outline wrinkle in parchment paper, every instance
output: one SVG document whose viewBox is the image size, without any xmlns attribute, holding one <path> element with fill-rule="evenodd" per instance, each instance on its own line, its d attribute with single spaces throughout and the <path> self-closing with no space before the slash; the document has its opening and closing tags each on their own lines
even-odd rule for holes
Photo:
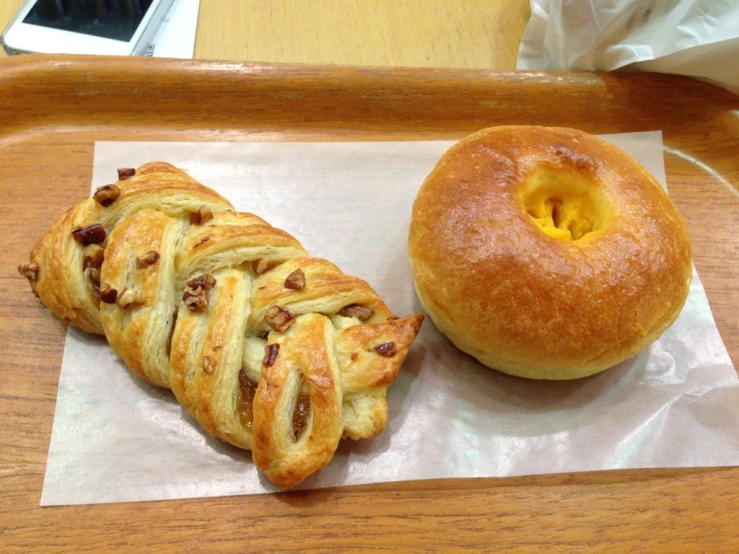
<svg viewBox="0 0 739 554">
<path fill-rule="evenodd" d="M 384 432 L 374 440 L 342 441 L 332 463 L 302 484 L 302 488 L 446 477 L 505 476 L 628 468 L 739 465 L 739 381 L 718 333 L 697 274 L 686 305 L 677 322 L 650 349 L 599 375 L 572 382 L 532 382 L 491 371 L 454 348 L 428 318 L 396 382 L 389 389 L 390 420 Z M 421 311 L 413 290 L 406 252 L 406 240 L 412 202 L 421 183 L 451 142 L 390 143 L 96 143 L 92 189 L 115 180 L 116 169 L 160 159 L 180 166 L 230 200 L 240 210 L 253 212 L 297 237 L 311 254 L 331 260 L 345 271 L 369 281 L 397 315 Z M 127 370 L 102 339 L 69 328 L 66 342 L 42 499 L 42 505 L 92 503 L 260 493 L 276 490 L 253 466 L 250 454 L 208 436 L 180 407 L 170 392 L 147 384 Z M 665 184 L 660 132 L 606 136 L 638 159 Z"/>
</svg>

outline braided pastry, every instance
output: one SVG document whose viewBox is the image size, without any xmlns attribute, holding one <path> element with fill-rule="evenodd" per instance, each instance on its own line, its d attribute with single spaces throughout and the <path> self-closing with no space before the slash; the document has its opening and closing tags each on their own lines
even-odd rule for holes
<svg viewBox="0 0 739 554">
<path fill-rule="evenodd" d="M 231 444 L 252 450 L 254 463 L 273 483 L 284 488 L 292 487 L 329 462 L 341 438 L 371 438 L 382 432 L 388 420 L 386 390 L 396 377 L 423 320 L 422 314 L 397 319 L 365 281 L 346 275 L 328 261 L 310 257 L 292 236 L 271 226 L 255 215 L 236 212 L 228 201 L 169 164 L 156 162 L 135 169 L 120 169 L 118 183 L 99 188 L 93 197 L 71 208 L 42 236 L 19 271 L 29 279 L 33 291 L 55 315 L 88 332 L 102 334 L 130 369 L 154 385 L 171 388 L 180 404 L 211 434 Z"/>
</svg>

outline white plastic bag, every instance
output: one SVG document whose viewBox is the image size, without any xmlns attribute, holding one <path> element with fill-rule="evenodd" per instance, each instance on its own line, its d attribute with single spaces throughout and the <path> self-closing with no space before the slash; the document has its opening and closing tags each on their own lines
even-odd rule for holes
<svg viewBox="0 0 739 554">
<path fill-rule="evenodd" d="M 607 71 L 621 68 L 686 75 L 709 81 L 739 94 L 739 0 L 531 0 L 531 18 L 525 30 L 519 50 L 517 69 L 534 69 Z"/>
</svg>

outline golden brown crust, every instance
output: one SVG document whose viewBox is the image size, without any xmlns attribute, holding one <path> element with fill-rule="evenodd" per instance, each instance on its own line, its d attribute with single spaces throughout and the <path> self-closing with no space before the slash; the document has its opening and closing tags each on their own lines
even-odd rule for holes
<svg viewBox="0 0 739 554">
<path fill-rule="evenodd" d="M 387 423 L 386 389 L 396 377 L 424 317 L 420 315 L 389 321 L 393 314 L 366 282 L 344 274 L 328 261 L 309 257 L 297 240 L 252 214 L 236 213 L 227 201 L 169 164 L 157 162 L 138 167 L 134 175 L 119 181 L 65 213 L 39 241 L 23 271 L 44 303 L 57 315 L 89 331 L 103 334 L 130 369 L 153 384 L 171 388 L 180 403 L 209 433 L 239 447 L 253 449 L 254 463 L 278 486 L 291 488 L 330 461 L 341 437 L 373 438 Z M 99 244 L 85 246 L 73 238 L 72 230 L 100 223 L 107 233 L 89 233 Z M 300 283 L 287 285 L 288 275 L 301 274 Z M 243 394 L 244 382 L 255 384 L 255 393 Z"/>
<path fill-rule="evenodd" d="M 70 208 L 63 216 L 59 218 L 34 246 L 30 256 L 30 262 L 39 266 L 38 277 L 30 284 L 33 290 L 47 307 L 58 317 L 88 332 L 102 334 L 99 318 L 94 305 L 87 305 L 87 310 L 81 307 L 90 301 L 87 294 L 78 295 L 77 292 L 86 285 L 82 267 L 83 254 L 79 252 L 72 238 L 71 232 L 75 227 L 73 223 L 75 208 Z M 79 275 L 73 275 L 65 270 L 69 263 L 80 268 Z"/>
<path fill-rule="evenodd" d="M 141 294 L 141 305 L 123 310 L 118 303 L 100 303 L 102 322 L 108 342 L 131 370 L 155 385 L 169 387 L 169 371 L 164 337 L 168 335 L 168 325 L 176 305 L 175 293 L 172 281 L 174 256 L 172 235 L 181 232 L 182 226 L 178 221 L 156 210 L 146 209 L 120 222 L 110 234 L 101 273 L 101 284 L 115 289 L 119 298 L 127 289 Z M 135 262 L 151 252 L 158 254 L 156 262 L 143 266 Z"/>
<path fill-rule="evenodd" d="M 284 488 L 290 487 L 327 464 L 331 460 L 342 435 L 341 405 L 342 401 L 341 375 L 334 353 L 335 332 L 327 317 L 316 314 L 306 314 L 298 317 L 294 325 L 284 334 L 280 334 L 266 348 L 278 346 L 278 352 L 273 363 L 264 367 L 254 401 L 254 461 L 275 484 Z M 296 439 L 293 432 L 293 408 L 302 387 L 307 388 L 311 407 L 308 428 Z"/>
<path fill-rule="evenodd" d="M 109 233 L 119 221 L 146 209 L 154 209 L 176 217 L 205 205 L 214 211 L 232 210 L 231 205 L 213 191 L 191 179 L 186 173 L 167 163 L 153 162 L 139 168 L 134 177 L 116 183 L 121 191 L 120 197 L 108 207 L 103 207 L 91 198 L 73 207 L 54 223 L 35 245 L 30 256 L 30 262 L 38 264 L 40 268 L 38 278 L 31 286 L 46 306 L 58 317 L 70 324 L 92 333 L 103 334 L 98 307 L 88 276 L 83 269 L 85 250 L 73 239 L 73 230 L 100 223 Z"/>
<path fill-rule="evenodd" d="M 483 130 L 457 143 L 443 156 L 422 187 L 414 204 L 409 240 L 410 261 L 419 298 L 434 322 L 457 346 L 489 366 L 511 374 L 544 379 L 571 379 L 601 371 L 631 356 L 655 340 L 677 317 L 686 299 L 692 273 L 690 243 L 684 221 L 654 177 L 621 150 L 600 139 L 575 130 L 537 127 L 500 127 Z M 524 206 L 523 197 L 533 181 L 565 183 L 569 180 L 585 182 L 605 198 L 605 224 L 573 242 L 560 240 L 544 233 Z"/>
<path fill-rule="evenodd" d="M 387 405 L 383 391 L 395 380 L 408 352 L 420 329 L 423 319 L 421 313 L 410 316 L 362 325 L 351 326 L 340 331 L 336 343 L 336 353 L 342 373 L 344 437 L 355 439 L 376 437 L 385 427 L 388 419 Z M 394 356 L 378 355 L 377 347 L 392 344 L 397 352 Z"/>
</svg>

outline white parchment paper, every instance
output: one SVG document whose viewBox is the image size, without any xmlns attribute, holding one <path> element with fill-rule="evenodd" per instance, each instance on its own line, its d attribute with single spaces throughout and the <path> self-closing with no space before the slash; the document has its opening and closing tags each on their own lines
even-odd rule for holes
<svg viewBox="0 0 739 554">
<path fill-rule="evenodd" d="M 376 440 L 342 442 L 330 466 L 308 479 L 300 488 L 448 477 L 503 476 L 629 468 L 739 465 L 739 380 L 716 328 L 705 294 L 696 274 L 684 312 L 663 337 L 643 353 L 599 375 L 574 382 L 533 382 L 490 371 L 454 348 L 427 319 L 400 376 L 389 391 L 390 420 L 387 428 Z M 296 236 L 311 254 L 330 259 L 345 271 L 368 280 L 398 315 L 419 311 L 406 256 L 406 238 L 413 198 L 424 179 L 451 142 L 323 143 L 96 143 L 92 188 L 114 181 L 117 167 L 137 166 L 150 160 L 170 161 L 231 200 L 239 210 L 254 212 Z M 113 502 L 258 493 L 276 490 L 253 466 L 250 455 L 210 437 L 181 409 L 171 393 L 152 387 L 128 371 L 101 338 L 68 329 L 41 505 Z M 639 160 L 664 184 L 665 180 L 660 131 L 606 137 Z"/>
</svg>

